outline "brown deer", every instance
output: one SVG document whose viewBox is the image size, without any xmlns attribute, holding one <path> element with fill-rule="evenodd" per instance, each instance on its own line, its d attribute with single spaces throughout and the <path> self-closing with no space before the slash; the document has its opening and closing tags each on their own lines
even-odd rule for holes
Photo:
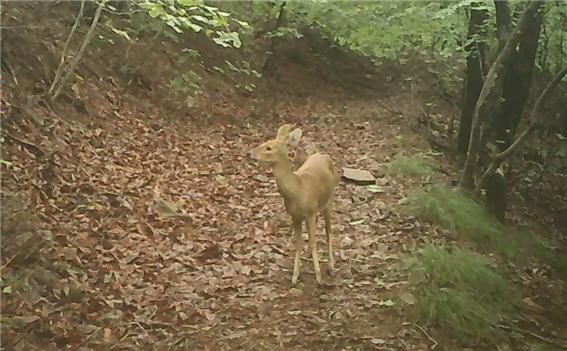
<svg viewBox="0 0 567 351">
<path fill-rule="evenodd" d="M 300 128 L 294 129 L 290 124 L 284 124 L 279 129 L 275 139 L 267 141 L 250 151 L 250 156 L 255 159 L 266 163 L 271 167 L 277 183 L 279 193 L 283 197 L 287 213 L 291 216 L 295 242 L 295 253 L 292 283 L 296 283 L 299 276 L 301 262 L 300 258 L 303 248 L 302 223 L 306 220 L 309 241 L 317 283 L 322 284 L 321 274 L 317 250 L 316 225 L 317 216 L 320 212 L 324 216 L 328 251 L 328 263 L 330 275 L 334 269 L 334 261 L 332 251 L 331 228 L 331 200 L 338 181 L 333 161 L 328 154 L 315 153 L 307 158 L 297 171 L 292 171 L 288 154 L 288 146 L 296 145 L 301 138 L 302 132 Z"/>
</svg>

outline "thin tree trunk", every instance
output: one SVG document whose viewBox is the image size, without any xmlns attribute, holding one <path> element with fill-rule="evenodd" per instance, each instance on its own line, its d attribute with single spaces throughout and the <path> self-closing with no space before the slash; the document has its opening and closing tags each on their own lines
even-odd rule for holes
<svg viewBox="0 0 567 351">
<path fill-rule="evenodd" d="M 488 72 L 473 113 L 473 118 L 468 150 L 464 168 L 460 182 L 460 187 L 466 189 L 474 189 L 474 174 L 476 170 L 480 148 L 482 131 L 486 117 L 484 113 L 481 109 L 485 103 L 488 96 L 494 87 L 499 74 L 503 66 L 507 63 L 525 28 L 528 23 L 529 17 L 539 9 L 543 2 L 537 1 L 531 1 L 523 14 L 518 24 L 509 37 L 508 41 Z"/>
<path fill-rule="evenodd" d="M 270 65 L 271 59 L 274 53 L 276 41 L 276 37 L 272 37 L 270 43 L 270 47 L 265 61 L 263 66 L 261 70 L 264 72 L 268 69 Z M 276 22 L 274 30 L 276 30 L 280 28 L 282 24 L 283 20 L 284 9 L 287 2 L 283 1 L 280 8 Z"/>
<path fill-rule="evenodd" d="M 474 109 L 475 105 L 483 85 L 484 69 L 486 54 L 486 46 L 484 25 L 488 18 L 488 13 L 486 9 L 480 9 L 474 8 L 475 4 L 472 4 L 467 39 L 470 40 L 476 37 L 476 39 L 470 42 L 465 48 L 468 54 L 467 59 L 467 67 L 465 81 L 463 88 L 463 107 L 461 113 L 461 118 L 458 136 L 458 153 L 464 156 L 467 152 L 468 148 Z"/>
<path fill-rule="evenodd" d="M 55 74 L 54 79 L 47 94 L 51 95 L 55 87 L 60 79 L 63 72 L 63 68 L 65 63 L 68 49 L 72 38 L 83 16 L 84 9 L 86 0 L 81 0 L 80 8 L 73 26 L 64 45 L 59 65 Z"/>
<path fill-rule="evenodd" d="M 501 151 L 508 147 L 515 135 L 515 128 L 523 111 L 529 93 L 537 49 L 540 28 L 544 12 L 540 9 L 530 16 L 526 29 L 521 35 L 518 45 L 519 49 L 515 48 L 509 64 L 504 67 L 500 75 L 504 78 L 498 81 L 488 104 L 487 110 L 490 121 L 487 126 L 487 132 L 481 136 L 479 167 L 483 167 L 489 162 L 490 154 L 487 150 L 487 143 L 495 142 L 497 149 Z M 489 211 L 500 220 L 504 222 L 507 204 L 508 185 L 507 178 L 510 174 L 512 168 L 498 172 L 494 171 L 483 183 L 486 190 L 486 205 Z M 498 38 L 500 51 L 504 47 L 510 34 L 511 22 L 511 14 L 509 6 L 506 0 L 495 0 Z"/>
<path fill-rule="evenodd" d="M 531 111 L 528 125 L 515 141 L 505 150 L 495 155 L 491 164 L 478 181 L 475 189 L 475 193 L 479 193 L 487 179 L 494 173 L 501 163 L 510 157 L 523 143 L 539 122 L 538 114 L 539 108 L 549 94 L 559 83 L 567 73 L 567 67 L 561 70 L 547 86 L 540 95 L 536 101 Z"/>
<path fill-rule="evenodd" d="M 492 91 L 491 96 L 487 100 L 485 109 L 490 126 L 486 127 L 487 132 L 483 133 L 481 136 L 480 156 L 478 162 L 479 166 L 485 164 L 487 155 L 486 150 L 487 143 L 491 140 L 495 138 L 494 124 L 500 114 L 501 106 L 501 99 L 503 88 L 503 80 L 499 79 L 496 83 Z M 508 0 L 494 0 L 496 16 L 496 23 L 498 42 L 498 48 L 497 52 L 501 52 L 505 45 L 510 35 L 512 18 Z M 503 78 L 505 76 L 509 66 L 504 66 L 500 74 Z"/>
<path fill-rule="evenodd" d="M 64 77 L 60 81 L 60 82 L 50 98 L 51 102 L 54 102 L 69 79 L 74 72 L 83 54 L 91 39 L 94 34 L 96 26 L 100 17 L 104 4 L 109 0 L 101 0 L 97 9 L 94 16 L 93 21 L 77 54 L 69 65 L 69 67 Z"/>
</svg>

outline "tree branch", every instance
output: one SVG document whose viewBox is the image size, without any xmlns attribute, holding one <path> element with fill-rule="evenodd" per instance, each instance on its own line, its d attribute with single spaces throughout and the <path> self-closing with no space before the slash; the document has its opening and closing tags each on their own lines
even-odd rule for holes
<svg viewBox="0 0 567 351">
<path fill-rule="evenodd" d="M 503 161 L 509 158 L 523 143 L 526 140 L 530 133 L 536 126 L 540 119 L 538 113 L 540 107 L 544 100 L 548 97 L 550 93 L 559 83 L 567 73 L 567 67 L 565 67 L 561 70 L 560 70 L 550 83 L 546 87 L 538 97 L 530 113 L 528 125 L 515 141 L 505 150 L 495 155 L 489 167 L 483 174 L 477 183 L 475 190 L 475 193 L 479 193 L 487 179 L 496 171 Z"/>
<path fill-rule="evenodd" d="M 50 97 L 51 102 L 55 101 L 61 92 L 64 85 L 65 85 L 76 68 L 82 56 L 85 49 L 88 45 L 95 31 L 96 26 L 98 22 L 101 12 L 105 3 L 109 0 L 101 0 L 97 9 L 94 16 L 93 21 L 77 54 L 74 59 L 70 64 L 68 69 L 64 77 L 60 81 L 57 88 Z"/>
<path fill-rule="evenodd" d="M 511 56 L 520 39 L 521 35 L 529 21 L 529 17 L 539 9 L 543 2 L 538 0 L 532 0 L 522 15 L 518 24 L 510 35 L 504 47 L 492 65 L 487 75 L 474 109 L 472 127 L 469 142 L 469 146 L 462 176 L 459 184 L 461 188 L 472 189 L 474 185 L 473 175 L 477 166 L 477 161 L 480 148 L 482 129 L 486 116 L 481 114 L 481 109 L 485 103 L 490 93 L 496 84 L 500 72 Z"/>
<path fill-rule="evenodd" d="M 50 87 L 48 94 L 51 95 L 57 83 L 61 77 L 63 70 L 65 59 L 71 40 L 71 39 L 75 32 L 83 16 L 84 8 L 86 0 L 81 0 L 81 4 L 80 7 L 79 12 L 76 17 L 74 24 L 64 45 L 59 65 L 55 74 L 54 79 Z"/>
</svg>

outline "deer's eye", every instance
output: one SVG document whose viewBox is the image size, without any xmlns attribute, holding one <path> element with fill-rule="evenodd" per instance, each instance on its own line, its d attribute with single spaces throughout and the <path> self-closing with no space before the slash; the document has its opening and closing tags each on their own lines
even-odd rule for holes
<svg viewBox="0 0 567 351">
<path fill-rule="evenodd" d="M 267 146 L 266 149 L 268 151 L 272 151 L 272 147 L 271 146 Z"/>
</svg>

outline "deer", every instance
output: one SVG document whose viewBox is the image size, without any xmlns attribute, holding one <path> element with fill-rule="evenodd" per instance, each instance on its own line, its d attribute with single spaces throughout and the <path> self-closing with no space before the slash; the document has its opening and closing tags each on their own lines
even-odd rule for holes
<svg viewBox="0 0 567 351">
<path fill-rule="evenodd" d="M 271 167 L 280 194 L 284 201 L 286 211 L 291 218 L 291 225 L 293 229 L 295 252 L 292 280 L 292 285 L 296 284 L 300 273 L 301 257 L 303 246 L 302 226 L 305 220 L 308 236 L 317 284 L 322 285 L 321 273 L 317 248 L 317 218 L 320 213 L 324 217 L 328 254 L 328 266 L 330 276 L 334 271 L 333 249 L 331 237 L 331 202 L 338 180 L 333 160 L 329 155 L 316 152 L 309 156 L 296 171 L 292 171 L 288 154 L 288 146 L 295 146 L 301 138 L 302 130 L 289 124 L 284 124 L 279 128 L 275 139 L 269 140 L 261 144 L 249 152 L 250 157 Z"/>
</svg>

